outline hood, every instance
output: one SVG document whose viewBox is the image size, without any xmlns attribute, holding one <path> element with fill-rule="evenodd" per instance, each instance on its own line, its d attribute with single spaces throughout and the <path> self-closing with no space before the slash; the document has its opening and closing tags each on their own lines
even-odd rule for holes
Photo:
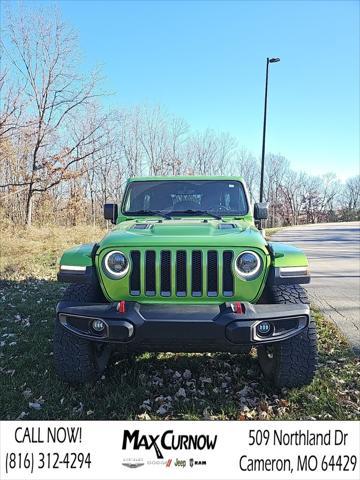
<svg viewBox="0 0 360 480">
<path fill-rule="evenodd" d="M 125 221 L 115 226 L 114 229 L 107 234 L 100 243 L 100 249 L 127 246 L 143 246 L 147 247 L 156 246 L 187 246 L 191 247 L 195 246 L 204 247 L 233 247 L 242 246 L 261 249 L 266 252 L 266 245 L 267 243 L 259 231 L 251 224 L 243 220 L 221 220 L 198 218 L 182 218 L 184 219 L 158 220 L 153 219 L 141 220 L 131 220 Z"/>
</svg>

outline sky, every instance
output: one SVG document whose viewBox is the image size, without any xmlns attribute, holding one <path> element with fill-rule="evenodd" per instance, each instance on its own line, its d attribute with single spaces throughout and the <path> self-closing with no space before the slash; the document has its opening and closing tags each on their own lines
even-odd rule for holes
<svg viewBox="0 0 360 480">
<path fill-rule="evenodd" d="M 359 1 L 354 1 L 205 1 L 111 1 L 63 0 L 56 2 L 65 20 L 78 32 L 85 69 L 101 63 L 105 77 L 104 88 L 116 94 L 106 99 L 108 105 L 161 104 L 170 112 L 185 119 L 194 130 L 210 129 L 228 132 L 258 157 L 261 151 L 266 57 L 281 57 L 281 62 L 270 65 L 267 138 L 267 151 L 286 156 L 294 168 L 313 174 L 323 174 L 330 171 L 335 172 L 341 180 L 359 173 Z M 43 0 L 42 5 L 55 3 Z M 27 0 L 27 4 L 40 2 Z"/>
</svg>

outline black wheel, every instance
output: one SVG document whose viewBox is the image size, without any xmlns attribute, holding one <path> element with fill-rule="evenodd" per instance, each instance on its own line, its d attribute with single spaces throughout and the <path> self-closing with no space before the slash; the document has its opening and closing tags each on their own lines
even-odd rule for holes
<svg viewBox="0 0 360 480">
<path fill-rule="evenodd" d="M 106 368 L 111 354 L 111 347 L 106 344 L 92 342 L 74 335 L 63 327 L 56 318 L 55 325 L 53 345 L 55 368 L 59 376 L 68 383 L 76 384 L 94 381 L 99 378 Z M 62 300 L 75 300 L 83 303 L 92 302 L 106 302 L 100 290 L 91 284 L 71 284 L 64 293 Z"/>
<path fill-rule="evenodd" d="M 298 335 L 287 340 L 267 346 L 262 346 L 257 349 L 259 363 L 266 378 L 278 387 L 300 387 L 311 383 L 316 371 L 317 365 L 317 341 L 316 326 L 314 320 L 310 318 L 309 325 Z M 299 285 L 284 285 L 272 287 L 268 293 L 270 303 L 281 304 L 308 304 L 309 302 L 306 291 Z"/>
</svg>

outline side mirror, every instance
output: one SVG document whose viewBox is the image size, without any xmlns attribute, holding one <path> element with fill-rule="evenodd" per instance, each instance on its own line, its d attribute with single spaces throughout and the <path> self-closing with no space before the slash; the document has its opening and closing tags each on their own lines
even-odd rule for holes
<svg viewBox="0 0 360 480">
<path fill-rule="evenodd" d="M 254 208 L 254 216 L 255 220 L 266 220 L 268 217 L 268 206 L 267 202 L 263 202 L 261 203 L 255 203 Z"/>
<path fill-rule="evenodd" d="M 108 204 L 104 204 L 104 218 L 111 221 L 111 223 L 115 224 L 118 214 L 118 206 L 117 204 L 107 203 Z"/>
</svg>

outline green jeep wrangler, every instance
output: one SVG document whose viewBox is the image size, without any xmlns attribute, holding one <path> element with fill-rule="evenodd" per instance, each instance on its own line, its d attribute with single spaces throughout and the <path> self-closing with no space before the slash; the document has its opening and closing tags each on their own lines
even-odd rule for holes
<svg viewBox="0 0 360 480">
<path fill-rule="evenodd" d="M 256 203 L 252 212 L 246 187 L 242 179 L 237 177 L 159 177 L 133 178 L 128 181 L 120 210 L 116 204 L 104 204 L 104 216 L 116 226 L 98 243 L 80 245 L 65 251 L 60 260 L 59 281 L 71 283 L 57 306 L 54 339 L 54 358 L 58 374 L 69 383 L 93 381 L 102 374 L 112 353 L 161 352 L 218 352 L 247 353 L 256 346 L 258 359 L 265 377 L 278 387 L 297 387 L 311 382 L 317 366 L 317 344 L 315 324 L 310 314 L 306 292 L 300 285 L 310 282 L 307 257 L 299 249 L 280 243 L 267 241 L 253 223 L 267 218 L 267 204 Z"/>
</svg>

